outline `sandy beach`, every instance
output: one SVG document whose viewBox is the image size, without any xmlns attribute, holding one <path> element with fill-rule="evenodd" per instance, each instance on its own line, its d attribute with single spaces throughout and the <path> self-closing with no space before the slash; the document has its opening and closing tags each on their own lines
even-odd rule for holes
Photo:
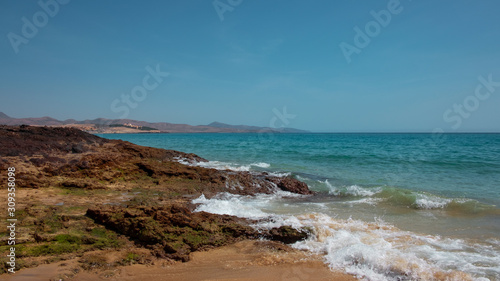
<svg viewBox="0 0 500 281">
<path fill-rule="evenodd" d="M 74 269 L 78 267 L 78 263 L 75 259 L 21 270 L 13 274 L 0 276 L 0 280 L 4 281 L 67 280 L 83 281 L 102 280 L 123 280 L 127 281 L 144 280 L 166 281 L 171 280 L 187 281 L 200 280 L 293 280 L 357 280 L 353 277 L 339 272 L 333 272 L 322 262 L 320 256 L 310 255 L 275 242 L 246 240 L 230 245 L 206 251 L 191 253 L 191 261 L 184 263 L 180 262 L 168 263 L 159 259 L 155 260 L 152 265 L 134 265 L 114 268 L 108 270 L 80 271 L 75 274 Z M 108 258 L 117 253 L 109 252 L 105 253 Z"/>
</svg>

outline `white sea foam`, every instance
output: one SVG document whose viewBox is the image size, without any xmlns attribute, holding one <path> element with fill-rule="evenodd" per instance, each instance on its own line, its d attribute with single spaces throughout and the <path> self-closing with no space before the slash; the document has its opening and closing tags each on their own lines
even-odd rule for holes
<svg viewBox="0 0 500 281">
<path fill-rule="evenodd" d="M 196 211 L 203 211 L 216 214 L 224 214 L 253 219 L 260 219 L 273 217 L 276 215 L 261 211 L 271 204 L 283 198 L 304 197 L 305 195 L 298 194 L 280 190 L 276 190 L 274 194 L 258 194 L 254 196 L 233 194 L 225 192 L 219 193 L 215 196 L 209 199 L 208 199 L 202 194 L 199 198 L 192 200 L 192 203 L 199 204 L 195 210 Z"/>
<path fill-rule="evenodd" d="M 337 196 L 354 196 L 369 197 L 374 195 L 382 190 L 381 188 L 366 188 L 356 185 L 354 185 L 339 187 L 333 185 L 327 180 L 323 181 L 320 181 L 320 183 L 324 183 L 328 188 L 329 190 L 329 194 Z"/>
<path fill-rule="evenodd" d="M 364 188 L 357 185 L 351 185 L 346 187 L 346 193 L 350 195 L 357 196 L 368 197 L 372 196 L 377 193 L 380 192 L 381 189 L 380 188 L 376 188 L 372 190 L 370 189 Z"/>
<path fill-rule="evenodd" d="M 277 177 L 286 177 L 291 175 L 291 173 L 287 172 L 268 172 L 269 175 Z"/>
<path fill-rule="evenodd" d="M 244 171 L 250 171 L 252 166 L 260 168 L 270 168 L 271 164 L 263 162 L 253 163 L 246 165 L 238 165 L 238 164 L 219 161 L 197 162 L 190 161 L 187 159 L 179 157 L 176 157 L 175 160 L 180 163 L 185 165 L 192 166 L 197 166 L 206 168 L 210 168 L 220 170 Z"/>
<path fill-rule="evenodd" d="M 422 235 L 398 229 L 379 220 L 369 223 L 358 220 L 342 220 L 320 213 L 316 213 L 293 215 L 276 215 L 268 206 L 284 196 L 279 194 L 250 196 L 235 195 L 224 193 L 208 200 L 203 196 L 192 201 L 199 205 L 195 211 L 204 211 L 219 214 L 227 214 L 247 218 L 261 220 L 252 227 L 259 229 L 267 229 L 287 225 L 297 228 L 307 227 L 313 230 L 313 235 L 306 240 L 295 243 L 293 247 L 313 252 L 324 256 L 325 262 L 333 269 L 341 269 L 360 278 L 368 280 L 489 280 L 484 277 L 489 277 L 495 280 L 500 279 L 500 254 L 498 245 L 492 242 L 484 245 L 475 244 L 459 239 L 442 238 L 438 236 Z"/>
<path fill-rule="evenodd" d="M 253 163 L 249 165 L 262 168 L 269 168 L 271 165 L 269 163 L 261 162 L 259 163 Z"/>
<path fill-rule="evenodd" d="M 195 204 L 200 204 L 195 210 L 195 212 L 203 211 L 216 214 L 224 214 L 253 219 L 261 219 L 270 216 L 259 209 L 249 204 L 248 197 L 246 201 L 244 196 L 234 195 L 227 193 L 219 193 L 215 198 L 208 199 L 203 195 L 196 199 L 191 202 Z"/>
<path fill-rule="evenodd" d="M 251 166 L 249 165 L 237 165 L 233 163 L 222 162 L 218 161 L 210 161 L 208 162 L 200 162 L 196 163 L 196 167 L 197 166 L 208 168 L 211 168 L 219 170 L 223 170 L 242 171 L 250 171 Z"/>
<path fill-rule="evenodd" d="M 444 198 L 427 194 L 417 194 L 417 197 L 415 201 L 415 206 L 419 209 L 437 209 L 446 207 L 451 201 L 452 203 L 452 199 Z"/>
<path fill-rule="evenodd" d="M 319 253 L 326 253 L 325 258 L 328 264 L 333 268 L 342 268 L 349 273 L 370 280 L 430 280 L 438 279 L 437 276 L 449 280 L 466 280 L 474 274 L 478 278 L 486 272 L 493 276 L 500 274 L 497 266 L 500 258 L 492 253 L 488 254 L 481 245 L 471 245 L 462 240 L 456 239 L 447 239 L 434 236 L 426 236 L 400 230 L 382 222 L 370 223 L 354 220 L 337 220 L 322 214 L 312 214 L 298 217 L 307 225 L 313 225 L 316 232 L 316 237 L 295 244 L 294 247 Z M 460 269 L 472 274 L 459 273 Z"/>
<path fill-rule="evenodd" d="M 321 184 L 323 184 L 327 187 L 329 194 L 340 197 L 346 197 L 350 196 L 357 197 L 362 197 L 362 199 L 350 200 L 343 203 L 347 204 L 364 203 L 372 205 L 375 205 L 383 201 L 389 201 L 393 200 L 395 204 L 402 202 L 406 204 L 410 201 L 411 203 L 406 207 L 412 207 L 417 209 L 428 210 L 440 209 L 447 208 L 450 204 L 455 203 L 459 205 L 476 201 L 469 199 L 447 198 L 431 194 L 392 188 L 374 187 L 369 188 L 356 185 L 335 186 L 327 180 L 323 181 L 317 181 Z M 482 204 L 483 208 L 487 208 L 488 206 Z"/>
<path fill-rule="evenodd" d="M 362 199 L 348 201 L 344 202 L 341 203 L 351 205 L 358 204 L 366 204 L 374 206 L 378 204 L 378 203 L 382 201 L 382 199 L 380 198 L 360 198 Z"/>
<path fill-rule="evenodd" d="M 191 160 L 190 162 L 189 159 L 177 156 L 176 157 L 172 158 L 176 161 L 182 164 L 190 166 L 193 165 Z"/>
</svg>

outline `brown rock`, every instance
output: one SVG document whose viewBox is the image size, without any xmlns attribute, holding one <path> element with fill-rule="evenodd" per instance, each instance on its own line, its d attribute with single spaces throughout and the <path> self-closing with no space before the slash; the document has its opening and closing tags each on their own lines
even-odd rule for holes
<svg viewBox="0 0 500 281">
<path fill-rule="evenodd" d="M 76 129 L 68 128 L 54 128 L 44 127 L 22 126 L 8 126 L 0 125 L 0 155 L 5 156 L 19 156 L 21 155 L 30 156 L 38 154 L 54 152 L 77 153 L 82 153 L 89 150 L 91 146 L 105 143 L 107 140 L 84 132 Z"/>
<path fill-rule="evenodd" d="M 139 146 L 125 141 L 104 139 L 75 129 L 21 126 L 0 126 L 0 166 L 3 170 L 12 166 L 16 166 L 16 179 L 23 188 L 39 188 L 49 186 L 55 186 L 87 190 L 102 188 L 122 188 L 127 191 L 140 185 L 144 190 L 153 189 L 158 191 L 157 199 L 153 200 L 147 196 L 138 195 L 126 202 L 130 207 L 108 205 L 89 209 L 86 215 L 96 222 L 128 237 L 151 250 L 160 257 L 166 257 L 185 261 L 189 259 L 189 253 L 197 250 L 224 245 L 241 239 L 264 237 L 289 243 L 305 239 L 307 232 L 285 227 L 274 229 L 267 233 L 259 233 L 249 226 L 247 220 L 225 215 L 218 215 L 201 212 L 192 212 L 191 206 L 170 203 L 174 201 L 184 202 L 190 198 L 204 194 L 209 197 L 221 192 L 246 195 L 253 195 L 257 193 L 274 193 L 278 189 L 303 194 L 313 194 L 304 183 L 290 177 L 273 177 L 263 173 L 224 171 L 180 164 L 179 159 L 192 163 L 206 160 L 195 155 L 176 151 Z M 50 231 L 50 225 L 36 222 L 36 227 L 42 232 Z M 70 227 L 62 216 L 57 215 L 57 223 L 65 227 Z M 0 173 L 0 182 L 7 182 L 6 173 Z M 42 240 L 46 238 L 40 235 L 35 239 Z"/>
<path fill-rule="evenodd" d="M 142 207 L 128 208 L 116 206 L 111 206 L 89 209 L 86 215 L 98 223 L 119 233 L 129 236 L 138 243 L 154 250 L 158 256 L 165 256 L 173 259 L 185 261 L 189 260 L 189 253 L 203 248 L 225 245 L 241 238 L 254 238 L 258 236 L 257 232 L 245 224 L 245 220 L 230 216 L 210 214 L 203 212 L 193 213 L 185 207 L 180 205 L 174 205 L 169 207 L 154 208 L 150 207 Z"/>
<path fill-rule="evenodd" d="M 195 189 L 190 188 L 178 193 L 197 194 L 203 193 L 209 197 L 219 192 L 226 192 L 245 195 L 252 195 L 258 193 L 273 193 L 278 189 L 301 194 L 312 194 L 305 183 L 289 177 L 283 178 L 270 176 L 263 173 L 237 172 L 228 170 L 223 171 L 194 166 L 188 166 L 177 162 L 178 158 L 193 163 L 207 160 L 192 154 L 169 150 L 138 146 L 128 142 L 117 140 L 108 140 L 71 128 L 62 128 L 19 126 L 0 126 L 0 155 L 14 156 L 18 159 L 9 159 L 8 163 L 19 161 L 32 167 L 23 167 L 23 170 L 31 170 L 36 172 L 24 178 L 23 186 L 35 188 L 54 185 L 58 186 L 91 189 L 98 189 L 105 188 L 119 179 L 125 182 L 136 182 L 140 180 L 142 185 L 156 185 L 175 179 L 184 179 L 199 183 Z M 23 156 L 28 156 L 27 161 L 23 160 Z M 2 158 L 2 167 L 6 161 Z"/>
<path fill-rule="evenodd" d="M 290 177 L 267 177 L 266 180 L 270 181 L 276 184 L 279 189 L 290 192 L 300 194 L 309 195 L 314 194 L 314 192 L 310 190 L 306 184 L 300 181 Z"/>
<path fill-rule="evenodd" d="M 305 230 L 299 230 L 295 229 L 290 226 L 282 226 L 278 228 L 274 228 L 269 231 L 268 237 L 273 240 L 282 242 L 287 244 L 291 244 L 299 241 L 304 240 L 309 236 L 308 232 Z"/>
</svg>

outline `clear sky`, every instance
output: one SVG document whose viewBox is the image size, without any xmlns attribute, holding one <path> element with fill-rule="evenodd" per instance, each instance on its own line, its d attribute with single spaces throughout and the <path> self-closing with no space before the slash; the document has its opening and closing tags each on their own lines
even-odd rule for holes
<svg viewBox="0 0 500 281">
<path fill-rule="evenodd" d="M 167 122 L 197 125 L 218 121 L 226 123 L 265 126 L 286 126 L 315 131 L 431 131 L 437 127 L 446 132 L 477 131 L 500 131 L 500 1 L 419 0 L 337 0 L 300 1 L 292 0 L 177 0 L 155 1 L 43 0 L 39 1 L 0 1 L 0 110 L 11 117 L 36 117 L 49 116 L 59 119 L 127 118 L 155 122 Z"/>
</svg>

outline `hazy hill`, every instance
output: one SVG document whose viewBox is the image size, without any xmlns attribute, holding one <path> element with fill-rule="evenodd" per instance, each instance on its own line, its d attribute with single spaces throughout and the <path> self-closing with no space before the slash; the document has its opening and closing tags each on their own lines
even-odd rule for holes
<svg viewBox="0 0 500 281">
<path fill-rule="evenodd" d="M 308 132 L 308 131 L 291 128 L 278 128 L 260 127 L 256 126 L 240 125 L 231 125 L 223 123 L 217 122 L 213 122 L 207 125 L 208 126 L 217 128 L 234 129 L 232 130 L 251 131 L 259 132 L 264 131 L 275 131 L 285 133 L 304 133 Z"/>
<path fill-rule="evenodd" d="M 239 133 L 254 132 L 298 133 L 303 133 L 308 131 L 290 128 L 274 128 L 253 126 L 241 125 L 231 125 L 218 122 L 214 122 L 207 125 L 202 125 L 194 126 L 186 124 L 177 124 L 165 122 L 158 122 L 154 123 L 129 119 L 112 119 L 100 118 L 80 121 L 72 119 L 61 121 L 50 117 L 32 118 L 12 118 L 0 111 L 0 124 L 9 125 L 18 125 L 55 126 L 74 127 L 88 132 L 99 133 L 129 133 L 152 132 L 181 133 L 228 133 L 235 132 Z"/>
</svg>

